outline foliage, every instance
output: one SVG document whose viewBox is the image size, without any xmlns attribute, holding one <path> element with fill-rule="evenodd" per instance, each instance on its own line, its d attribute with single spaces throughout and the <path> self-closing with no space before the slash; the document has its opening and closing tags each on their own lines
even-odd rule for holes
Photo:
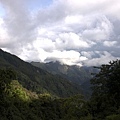
<svg viewBox="0 0 120 120">
<path fill-rule="evenodd" d="M 84 103 L 85 103 L 82 96 L 81 95 L 77 95 L 69 98 L 59 98 L 47 93 L 46 94 L 42 94 L 36 95 L 38 94 L 33 93 L 22 87 L 22 86 L 17 80 L 13 80 L 15 75 L 14 71 L 4 70 L 0 70 L 0 86 L 2 86 L 4 82 L 4 89 L 1 89 L 1 93 L 2 97 L 0 97 L 0 119 L 5 120 L 47 120 L 54 120 L 52 119 L 59 120 L 76 119 L 80 118 L 79 112 L 82 108 Z"/>
<path fill-rule="evenodd" d="M 105 65 L 101 65 L 103 66 L 99 67 L 100 71 L 99 73 L 95 75 L 95 76 L 91 81 L 91 82 L 93 85 L 92 90 L 93 88 L 93 92 L 89 106 L 90 106 L 91 114 L 95 117 L 103 119 L 104 118 L 107 116 L 115 113 L 116 115 L 118 108 L 119 110 L 120 104 L 120 60 L 116 60 L 116 61 L 109 62 L 109 64 Z"/>
<path fill-rule="evenodd" d="M 22 61 L 16 57 L 9 54 L 5 54 L 4 52 L 0 52 L 0 56 L 2 56 L 0 59 L 0 67 L 3 69 L 0 69 L 0 119 L 3 120 L 119 120 L 120 116 L 120 60 L 113 61 L 108 64 L 98 67 L 99 73 L 95 75 L 91 81 L 92 85 L 93 93 L 89 101 L 85 101 L 83 97 L 79 93 L 72 85 L 72 84 L 59 76 L 54 76 L 49 73 L 38 68 L 34 67 L 29 64 Z M 31 90 L 36 91 L 37 93 L 29 91 Z M 10 66 L 8 70 L 6 66 Z M 63 96 L 61 98 L 57 96 Z M 70 96 L 72 97 L 65 97 Z"/>
<path fill-rule="evenodd" d="M 89 67 L 90 68 L 84 67 L 80 67 L 75 65 L 71 66 L 65 64 L 61 64 L 61 63 L 57 61 L 55 62 L 44 63 L 36 62 L 31 62 L 31 64 L 35 66 L 43 69 L 53 74 L 57 74 L 62 76 L 70 81 L 75 82 L 73 83 L 81 84 L 89 80 L 90 80 L 91 76 L 91 72 L 93 71 L 92 66 L 91 68 Z"/>
<path fill-rule="evenodd" d="M 55 62 L 44 63 L 36 62 L 31 62 L 31 64 L 37 67 L 45 70 L 55 75 L 59 75 L 63 77 L 64 78 L 65 78 L 69 81 L 73 83 L 77 86 L 83 90 L 84 96 L 85 94 L 87 99 L 91 94 L 90 84 L 90 80 L 92 77 L 91 73 L 96 72 L 97 72 L 96 69 L 92 68 L 94 67 L 89 67 L 81 66 L 81 67 L 74 65 L 70 66 L 65 64 L 61 64 L 61 63 L 57 61 Z"/>
<path fill-rule="evenodd" d="M 65 99 L 64 100 L 63 104 L 61 106 L 64 111 L 64 115 L 63 120 L 71 120 L 76 119 L 74 120 L 80 119 L 81 115 L 82 117 L 81 112 L 83 107 L 85 103 L 84 98 L 83 100 L 83 96 L 79 95 L 76 95 Z"/>
<path fill-rule="evenodd" d="M 52 75 L 51 73 L 47 72 L 44 70 L 33 66 L 29 63 L 25 62 L 16 56 L 9 53 L 5 52 L 0 49 L 0 67 L 1 69 L 5 69 L 12 68 L 15 72 L 16 70 L 17 75 L 17 79 L 20 83 L 24 87 L 31 91 L 35 92 L 39 94 L 49 93 L 60 97 L 68 97 L 72 95 L 79 94 L 81 93 L 81 89 L 77 87 L 72 83 L 65 79 L 57 75 Z"/>
<path fill-rule="evenodd" d="M 120 115 L 109 115 L 111 116 L 107 116 L 106 119 L 107 120 L 120 120 Z"/>
</svg>

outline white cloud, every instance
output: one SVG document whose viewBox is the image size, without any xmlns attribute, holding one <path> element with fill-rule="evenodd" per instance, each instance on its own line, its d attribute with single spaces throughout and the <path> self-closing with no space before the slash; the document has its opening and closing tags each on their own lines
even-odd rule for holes
<svg viewBox="0 0 120 120">
<path fill-rule="evenodd" d="M 90 59 L 92 59 L 95 54 L 93 51 L 89 51 L 85 52 L 87 51 L 82 51 L 81 54 L 87 58 Z"/>
<path fill-rule="evenodd" d="M 56 39 L 56 45 L 55 43 L 56 47 L 56 48 L 67 49 L 74 49 L 85 48 L 89 47 L 89 45 L 86 41 L 82 40 L 82 38 L 78 35 L 74 33 L 70 32 L 71 33 L 63 33 L 59 34 L 58 39 Z"/>
<path fill-rule="evenodd" d="M 72 16 L 67 16 L 65 19 L 65 24 L 69 24 L 67 25 L 72 24 L 80 24 L 84 18 L 83 16 L 79 15 L 70 15 Z"/>
<path fill-rule="evenodd" d="M 113 34 L 113 28 L 112 24 L 106 17 L 102 15 L 103 16 L 96 16 L 98 17 L 94 16 L 92 17 L 95 17 L 92 22 L 93 22 L 93 25 L 95 26 L 91 26 L 89 29 L 85 29 L 82 34 L 83 34 L 84 38 L 88 37 L 86 38 L 91 39 L 95 41 L 99 41 L 106 40 L 110 39 L 110 35 Z"/>
<path fill-rule="evenodd" d="M 10 43 L 10 42 L 6 29 L 4 22 L 2 18 L 0 18 L 0 44 L 3 48 L 6 44 Z"/>
<path fill-rule="evenodd" d="M 120 56 L 117 51 L 119 51 L 120 49 L 119 25 L 120 17 L 119 13 L 120 9 L 120 0 L 103 0 L 99 1 L 93 0 L 53 0 L 53 2 L 45 8 L 41 7 L 37 9 L 29 11 L 30 9 L 26 7 L 30 4 L 29 0 L 0 0 L 0 2 L 3 6 L 5 12 L 4 16 L 1 16 L 0 21 L 0 47 L 1 47 L 19 56 L 25 60 L 44 61 L 42 62 L 53 60 L 59 60 L 64 62 L 68 64 L 82 64 L 90 65 L 95 64 L 93 65 L 98 65 L 104 62 L 108 62 L 109 60 L 119 58 Z"/>
<path fill-rule="evenodd" d="M 42 49 L 46 51 L 50 52 L 55 49 L 55 47 L 54 43 L 51 39 L 45 38 L 39 38 L 33 42 L 33 46 L 39 50 L 40 49 Z"/>
<path fill-rule="evenodd" d="M 56 50 L 54 51 L 50 54 L 49 53 L 49 57 L 46 57 L 48 58 L 44 61 L 48 61 L 46 62 L 53 60 L 51 61 L 56 61 L 57 60 L 66 64 L 71 65 L 75 65 L 77 61 L 78 62 L 80 63 L 82 61 L 88 59 L 85 57 L 80 55 L 80 53 L 72 50 L 68 51 L 58 51 Z"/>
<path fill-rule="evenodd" d="M 105 41 L 103 42 L 104 46 L 111 47 L 117 44 L 117 41 Z"/>
<path fill-rule="evenodd" d="M 94 58 L 92 58 L 88 60 L 84 61 L 83 62 L 84 65 L 91 66 L 98 66 L 102 64 L 105 64 L 113 60 L 120 59 L 120 57 L 116 57 L 118 58 L 112 56 L 109 52 L 105 51 L 101 52 L 98 52 L 99 56 L 100 57 Z"/>
</svg>

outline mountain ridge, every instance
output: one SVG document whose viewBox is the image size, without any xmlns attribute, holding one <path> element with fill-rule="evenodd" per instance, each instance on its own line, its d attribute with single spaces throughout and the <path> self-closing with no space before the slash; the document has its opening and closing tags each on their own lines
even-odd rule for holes
<svg viewBox="0 0 120 120">
<path fill-rule="evenodd" d="M 31 64 L 37 67 L 45 70 L 55 75 L 59 75 L 71 82 L 76 84 L 79 85 L 83 92 L 85 96 L 90 96 L 92 92 L 91 88 L 90 79 L 93 77 L 91 73 L 96 73 L 97 71 L 93 66 L 89 67 L 87 66 L 83 66 L 71 65 L 71 66 L 60 62 L 58 61 L 54 61 L 54 62 L 52 61 L 47 63 L 37 62 L 32 61 Z"/>
<path fill-rule="evenodd" d="M 68 81 L 60 76 L 56 75 L 54 75 L 42 69 L 35 67 L 29 63 L 22 60 L 16 56 L 7 52 L 6 52 L 1 49 L 0 50 L 0 68 L 3 69 L 9 68 L 13 69 L 17 72 L 18 76 L 18 80 L 23 86 L 24 87 L 34 92 L 41 93 L 48 93 L 61 97 L 66 97 L 77 94 L 81 93 L 81 89 L 77 86 Z"/>
<path fill-rule="evenodd" d="M 64 76 L 65 78 L 69 78 L 69 80 L 78 84 L 78 83 L 81 84 L 85 82 L 89 79 L 91 78 L 91 73 L 95 71 L 94 70 L 93 67 L 89 67 L 83 66 L 82 67 L 75 65 L 70 66 L 65 64 L 61 64 L 59 61 L 46 63 L 36 62 L 32 61 L 31 64 L 35 66 L 43 69 L 49 72 L 54 74 L 58 74 Z M 76 78 L 73 80 L 71 79 Z"/>
</svg>

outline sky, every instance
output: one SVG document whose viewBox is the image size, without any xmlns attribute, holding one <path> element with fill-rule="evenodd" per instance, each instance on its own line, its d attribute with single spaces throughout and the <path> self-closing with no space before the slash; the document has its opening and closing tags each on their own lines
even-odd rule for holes
<svg viewBox="0 0 120 120">
<path fill-rule="evenodd" d="M 0 0 L 0 48 L 11 53 L 16 55 L 22 59 L 26 61 L 48 62 L 53 61 L 59 61 L 66 64 L 71 65 L 77 65 L 96 66 L 107 63 L 113 60 L 120 59 L 120 14 L 119 16 L 120 10 L 120 0 L 33 0 Z"/>
</svg>

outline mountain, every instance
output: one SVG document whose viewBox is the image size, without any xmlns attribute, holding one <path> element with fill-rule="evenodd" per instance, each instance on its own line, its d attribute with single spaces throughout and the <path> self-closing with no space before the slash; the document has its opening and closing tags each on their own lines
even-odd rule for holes
<svg viewBox="0 0 120 120">
<path fill-rule="evenodd" d="M 14 71 L 10 69 L 2 70 L 0 68 L 0 120 L 66 120 L 71 119 L 71 120 L 75 119 L 76 120 L 80 118 L 83 110 L 83 105 L 86 103 L 81 95 L 76 95 L 71 97 L 65 98 L 60 98 L 53 96 L 49 94 L 37 94 L 30 91 L 23 87 L 16 79 L 17 79 L 15 71 Z"/>
<path fill-rule="evenodd" d="M 119 60 L 111 62 L 109 65 L 102 65 L 100 68 L 100 72 L 97 74 L 95 76 L 92 80 L 92 84 L 94 84 L 93 89 L 93 93 L 91 97 L 92 98 L 87 101 L 85 100 L 82 95 L 78 94 L 70 97 L 64 98 L 57 97 L 48 93 L 41 94 L 37 94 L 28 90 L 19 83 L 17 74 L 16 73 L 13 69 L 9 68 L 0 69 L 0 120 L 99 120 L 119 120 L 120 118 L 120 104 L 119 100 L 120 88 L 119 90 L 120 76 L 120 62 Z M 3 57 L 1 57 L 0 62 L 2 58 Z M 114 83 L 114 88 L 113 86 Z M 103 89 L 100 88 L 102 87 Z"/>
<path fill-rule="evenodd" d="M 90 80 L 92 77 L 91 73 L 95 73 L 98 71 L 92 67 L 82 66 L 83 67 L 77 66 L 76 65 L 70 66 L 65 64 L 61 64 L 61 63 L 57 61 L 55 62 L 44 63 L 36 62 L 31 62 L 31 64 L 35 66 L 43 69 L 55 75 L 59 75 L 63 77 L 69 81 L 78 85 L 82 88 L 85 94 L 89 93 L 87 94 L 91 93 L 91 91 L 90 86 L 91 88 Z"/>
<path fill-rule="evenodd" d="M 56 74 L 60 75 L 69 80 L 72 82 L 76 83 L 81 85 L 82 84 L 90 79 L 91 79 L 92 76 L 91 75 L 92 71 L 93 73 L 94 71 L 93 67 L 84 67 L 86 66 L 80 67 L 76 65 L 70 66 L 65 64 L 61 64 L 61 63 L 57 61 L 55 62 L 44 63 L 36 62 L 31 62 L 31 64 L 35 66 L 43 69 L 51 73 L 56 75 Z"/>
<path fill-rule="evenodd" d="M 17 77 L 17 79 L 21 85 L 27 89 L 40 94 L 45 93 L 49 93 L 56 96 L 62 97 L 66 97 L 77 94 L 81 93 L 81 89 L 77 86 L 66 79 L 58 75 L 54 75 L 40 68 L 34 66 L 29 63 L 22 60 L 16 56 L 4 51 L 0 49 L 0 68 L 3 69 L 14 69 L 12 70 L 16 71 Z"/>
</svg>

